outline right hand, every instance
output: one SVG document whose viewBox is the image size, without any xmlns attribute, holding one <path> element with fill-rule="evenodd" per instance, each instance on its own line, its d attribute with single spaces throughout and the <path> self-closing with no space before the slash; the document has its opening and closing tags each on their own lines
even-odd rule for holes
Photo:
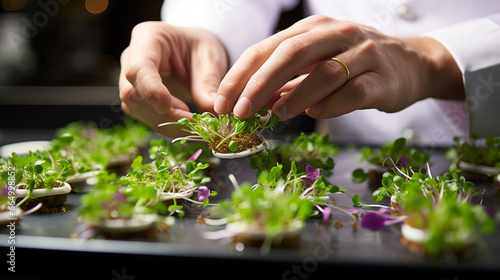
<svg viewBox="0 0 500 280">
<path fill-rule="evenodd" d="M 163 79 L 171 75 L 188 86 L 194 103 L 200 111 L 213 111 L 214 100 L 219 84 L 227 70 L 228 64 L 227 54 L 223 45 L 215 36 L 208 32 L 199 29 L 178 27 L 162 22 L 143 22 L 133 28 L 130 44 L 123 52 L 121 56 L 121 69 L 119 81 L 119 87 L 122 111 L 136 119 L 145 123 L 158 133 L 168 137 L 175 137 L 186 134 L 176 126 L 157 127 L 159 123 L 175 121 L 183 117 L 191 119 L 192 115 L 187 105 L 180 99 L 172 94 L 163 82 Z"/>
</svg>

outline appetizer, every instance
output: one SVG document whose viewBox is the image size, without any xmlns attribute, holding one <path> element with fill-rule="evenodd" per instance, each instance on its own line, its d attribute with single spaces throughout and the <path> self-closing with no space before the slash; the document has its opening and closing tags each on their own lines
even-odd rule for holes
<svg viewBox="0 0 500 280">
<path fill-rule="evenodd" d="M 244 120 L 238 119 L 232 114 L 221 114 L 216 116 L 208 112 L 200 114 L 193 114 L 192 121 L 184 117 L 176 122 L 170 122 L 159 124 L 159 126 L 171 125 L 176 124 L 183 127 L 183 130 L 191 135 L 174 139 L 173 142 L 182 140 L 199 141 L 206 142 L 215 157 L 224 158 L 238 158 L 250 156 L 260 152 L 265 149 L 267 144 L 261 133 L 264 129 L 268 128 L 272 129 L 278 122 L 278 118 L 274 115 L 270 115 L 268 109 L 264 108 L 251 118 Z"/>
<path fill-rule="evenodd" d="M 106 238 L 117 239 L 142 238 L 155 238 L 157 231 L 157 222 L 159 221 L 157 213 L 165 210 L 163 204 L 147 204 L 147 201 L 155 200 L 156 196 L 156 192 L 150 192 L 137 188 L 132 188 L 118 184 L 116 181 L 116 174 L 106 172 L 98 175 L 98 181 L 93 190 L 81 197 L 80 221 L 84 224 L 75 230 L 75 234 L 80 238 L 86 239 L 91 237 L 102 236 Z"/>
<path fill-rule="evenodd" d="M 361 160 L 369 162 L 368 171 L 367 173 L 361 168 L 355 169 L 353 172 L 353 178 L 354 182 L 359 183 L 363 182 L 368 179 L 370 185 L 378 184 L 382 180 L 382 175 L 386 172 L 391 172 L 391 168 L 396 165 L 406 165 L 411 167 L 415 170 L 419 170 L 425 168 L 426 163 L 428 163 L 431 155 L 420 150 L 409 146 L 405 138 L 399 138 L 391 142 L 385 144 L 376 149 L 368 146 L 362 147 Z M 387 160 L 391 157 L 391 161 Z"/>
<path fill-rule="evenodd" d="M 454 137 L 454 145 L 448 149 L 446 156 L 451 160 L 450 170 L 458 172 L 469 180 L 491 182 L 496 181 L 500 173 L 500 138 L 495 138 L 491 135 L 481 139 L 476 137 L 472 137 L 468 139 L 459 137 Z"/>
<path fill-rule="evenodd" d="M 384 207 L 377 211 L 368 211 L 364 213 L 361 223 L 362 227 L 374 230 L 380 230 L 386 226 L 402 222 L 401 231 L 401 243 L 414 253 L 434 258 L 452 256 L 461 256 L 471 252 L 480 242 L 481 234 L 488 234 L 493 232 L 495 228 L 495 223 L 490 210 L 482 205 L 472 203 L 477 200 L 481 201 L 480 197 L 482 193 L 481 189 L 463 177 L 458 177 L 456 173 L 448 172 L 441 176 L 433 177 L 429 168 L 427 173 L 414 172 L 410 169 L 394 167 L 394 173 L 384 173 L 381 187 L 372 194 L 375 201 L 381 201 L 383 197 L 390 197 L 390 207 Z"/>
<path fill-rule="evenodd" d="M 258 172 L 265 170 L 269 170 L 278 164 L 283 165 L 283 173 L 289 173 L 291 166 L 291 162 L 294 161 L 298 170 L 302 172 L 306 171 L 306 166 L 311 166 L 315 168 L 320 168 L 325 174 L 329 176 L 333 174 L 333 170 L 335 163 L 332 157 L 338 153 L 339 148 L 331 143 L 327 133 L 320 135 L 316 133 L 312 133 L 309 135 L 302 133 L 290 143 L 285 143 L 279 144 L 263 153 L 258 154 L 250 158 L 250 167 Z"/>
<path fill-rule="evenodd" d="M 48 162 L 43 159 L 37 157 L 32 152 L 27 156 L 18 157 L 14 152 L 7 160 L 0 163 L 2 181 L 2 185 L 6 186 L 10 183 L 6 179 L 10 177 L 14 179 L 15 185 L 16 206 L 25 211 L 37 207 L 40 202 L 42 205 L 37 212 L 55 212 L 64 211 L 64 204 L 67 199 L 67 194 L 71 192 L 71 187 L 65 180 L 68 173 L 71 168 L 69 162 L 65 160 L 59 160 L 55 162 Z"/>
<path fill-rule="evenodd" d="M 230 199 L 222 201 L 212 213 L 210 219 L 205 219 L 205 223 L 210 226 L 216 226 L 225 225 L 224 229 L 216 231 L 206 231 L 204 236 L 209 239 L 214 239 L 231 238 L 234 243 L 238 246 L 260 247 L 262 255 L 268 253 L 269 249 L 274 246 L 285 247 L 293 247 L 297 246 L 299 231 L 304 227 L 306 219 L 311 215 L 312 203 L 310 200 L 301 199 L 298 194 L 286 193 L 281 193 L 275 189 L 267 188 L 253 188 L 250 183 L 244 182 L 241 186 L 237 183 L 235 178 L 230 173 L 230 178 L 235 188 Z M 221 217 L 217 219 L 212 218 L 212 216 Z"/>
</svg>

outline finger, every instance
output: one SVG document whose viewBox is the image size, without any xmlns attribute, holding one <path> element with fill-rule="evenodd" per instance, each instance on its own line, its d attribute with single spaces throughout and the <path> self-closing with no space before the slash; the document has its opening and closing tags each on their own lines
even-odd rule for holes
<svg viewBox="0 0 500 280">
<path fill-rule="evenodd" d="M 274 93 L 269 101 L 266 105 L 267 108 L 272 108 L 275 102 L 290 91 L 301 83 L 307 76 L 306 74 L 297 77 L 293 79 L 288 82 Z"/>
<path fill-rule="evenodd" d="M 288 38 L 301 34 L 310 29 L 303 24 L 294 24 L 291 27 L 279 32 L 252 46 L 245 50 L 244 52 L 227 73 L 223 79 L 218 90 L 216 100 L 214 107 L 215 112 L 222 114 L 226 114 L 231 112 L 239 96 L 250 78 L 269 57 L 280 43 Z"/>
<path fill-rule="evenodd" d="M 124 76 L 134 87 L 137 91 L 138 96 L 143 100 L 150 104 L 159 113 L 165 113 L 170 109 L 171 101 L 171 96 L 168 90 L 163 83 L 160 73 L 160 69 L 161 59 L 168 61 L 170 53 L 162 48 L 158 36 L 150 26 L 138 25 L 133 29 L 130 45 L 121 57 L 121 62 Z M 169 74 L 170 70 L 168 66 L 163 65 L 162 72 Z"/>
<path fill-rule="evenodd" d="M 342 23 L 337 21 L 329 21 L 333 25 L 328 28 L 317 27 L 313 25 L 303 33 L 297 32 L 290 37 L 282 38 L 271 36 L 271 40 L 266 40 L 250 48 L 249 55 L 245 52 L 241 58 L 242 63 L 233 66 L 222 82 L 218 94 L 224 97 L 227 107 L 234 107 L 234 114 L 241 118 L 246 118 L 252 115 L 268 102 L 273 93 L 303 69 L 325 58 L 334 56 L 339 53 L 344 45 L 338 42 L 349 42 L 353 40 L 343 33 Z M 270 49 L 272 53 L 268 54 Z"/>
<path fill-rule="evenodd" d="M 369 70 L 374 66 L 371 59 L 363 55 L 359 55 L 356 50 L 350 50 L 335 57 L 347 66 L 347 70 L 338 62 L 331 59 L 325 60 L 318 64 L 304 80 L 285 95 L 275 102 L 272 108 L 273 114 L 277 115 L 282 120 L 286 120 L 299 114 L 312 105 L 323 99 L 334 92 L 348 82 L 348 78 L 347 71 L 350 77 L 355 77 Z"/>
<path fill-rule="evenodd" d="M 185 136 L 186 132 L 182 131 L 179 126 L 174 125 L 168 126 L 158 127 L 158 124 L 171 121 L 177 121 L 178 119 L 185 118 L 192 119 L 192 114 L 187 106 L 180 100 L 173 96 L 172 101 L 172 107 L 166 114 L 159 114 L 155 111 L 151 110 L 151 106 L 145 102 L 135 103 L 130 107 L 126 102 L 122 102 L 122 109 L 125 113 L 146 124 L 153 130 L 161 135 L 168 137 L 174 137 Z"/>
<path fill-rule="evenodd" d="M 387 88 L 385 84 L 380 83 L 381 80 L 378 74 L 374 72 L 367 72 L 352 79 L 346 84 L 338 90 L 319 101 L 314 104 L 305 111 L 310 116 L 317 119 L 324 119 L 336 117 L 349 113 L 355 110 L 362 109 L 374 108 L 375 106 L 374 102 L 377 100 L 384 100 L 383 96 Z"/>
<path fill-rule="evenodd" d="M 192 71 L 191 85 L 192 97 L 194 102 L 201 111 L 207 111 L 214 112 L 214 103 L 217 90 L 224 75 L 227 69 L 227 56 L 224 49 L 222 48 L 206 48 L 196 49 L 192 56 L 192 62 L 191 67 Z M 215 41 L 214 44 L 218 44 Z"/>
</svg>

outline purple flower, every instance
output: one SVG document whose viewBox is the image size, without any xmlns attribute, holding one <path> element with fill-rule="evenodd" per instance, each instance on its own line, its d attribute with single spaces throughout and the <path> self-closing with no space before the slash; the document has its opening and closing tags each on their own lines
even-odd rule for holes
<svg viewBox="0 0 500 280">
<path fill-rule="evenodd" d="M 8 189 L 6 186 L 3 186 L 2 189 L 2 197 L 8 197 L 9 190 Z"/>
<path fill-rule="evenodd" d="M 179 167 L 182 173 L 186 173 L 186 170 L 185 163 L 190 161 L 194 161 L 201 155 L 202 151 L 202 149 L 199 149 L 185 161 Z M 170 170 L 169 174 L 173 174 L 173 172 L 178 168 L 176 167 L 175 167 Z"/>
<path fill-rule="evenodd" d="M 313 182 L 317 180 L 320 176 L 320 170 L 319 168 L 317 169 L 309 165 L 307 165 L 306 168 L 306 176 L 312 180 Z"/>
<path fill-rule="evenodd" d="M 120 192 L 116 192 L 114 195 L 114 200 L 118 202 L 122 202 L 126 200 L 127 196 L 124 193 Z"/>
<path fill-rule="evenodd" d="M 405 220 L 407 216 L 397 216 L 391 215 L 391 210 L 386 208 L 375 211 L 369 211 L 364 214 L 361 223 L 361 227 L 369 229 L 373 231 L 378 231 L 382 229 L 387 226 L 394 224 L 399 223 Z"/>
<path fill-rule="evenodd" d="M 307 165 L 306 168 L 306 172 L 305 179 L 303 176 L 302 183 L 308 186 L 310 186 L 321 176 L 319 167 L 318 169 L 317 169 L 309 165 Z"/>
<path fill-rule="evenodd" d="M 407 163 L 407 158 L 405 157 L 399 157 L 398 161 L 398 165 L 402 166 L 406 168 L 408 168 Z"/>
<path fill-rule="evenodd" d="M 486 206 L 482 205 L 485 209 L 488 214 L 492 217 L 494 218 L 495 216 L 495 212 L 490 208 Z"/>
<path fill-rule="evenodd" d="M 194 161 L 198 159 L 198 158 L 201 154 L 202 153 L 202 149 L 197 150 L 190 158 L 188 158 L 184 163 L 191 161 Z"/>
<path fill-rule="evenodd" d="M 198 201 L 202 202 L 210 196 L 210 190 L 205 186 L 198 186 L 197 190 L 198 194 Z"/>
</svg>

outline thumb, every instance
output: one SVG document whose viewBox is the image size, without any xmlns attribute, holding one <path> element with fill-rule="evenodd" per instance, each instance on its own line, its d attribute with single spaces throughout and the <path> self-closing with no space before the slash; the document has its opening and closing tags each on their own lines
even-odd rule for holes
<svg viewBox="0 0 500 280">
<path fill-rule="evenodd" d="M 196 52 L 192 57 L 191 83 L 192 99 L 199 110 L 214 112 L 214 103 L 216 94 L 221 81 L 227 70 L 227 56 L 224 50 L 211 49 L 201 52 Z"/>
</svg>

